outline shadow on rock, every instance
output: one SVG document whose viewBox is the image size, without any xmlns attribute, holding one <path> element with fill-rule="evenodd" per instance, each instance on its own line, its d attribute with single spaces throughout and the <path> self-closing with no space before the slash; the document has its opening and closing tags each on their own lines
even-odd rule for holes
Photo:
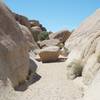
<svg viewBox="0 0 100 100">
<path fill-rule="evenodd" d="M 17 91 L 25 91 L 30 85 L 35 83 L 40 80 L 41 76 L 38 74 L 36 72 L 37 67 L 38 67 L 34 60 L 30 59 L 30 64 L 29 73 L 27 78 L 28 79 L 23 82 L 21 84 L 20 82 L 18 86 L 14 88 L 16 92 Z"/>
</svg>

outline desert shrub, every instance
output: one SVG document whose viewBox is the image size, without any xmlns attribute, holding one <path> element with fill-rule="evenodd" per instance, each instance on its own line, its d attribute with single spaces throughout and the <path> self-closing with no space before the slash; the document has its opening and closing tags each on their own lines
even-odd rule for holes
<svg viewBox="0 0 100 100">
<path fill-rule="evenodd" d="M 48 39 L 49 39 L 49 32 L 44 31 L 42 32 L 38 35 L 38 40 L 42 41 Z"/>
<path fill-rule="evenodd" d="M 68 65 L 67 66 L 67 78 L 69 79 L 73 79 L 77 77 L 77 76 L 81 76 L 82 72 L 83 66 L 82 66 L 80 61 L 75 60 L 73 61 Z"/>
</svg>

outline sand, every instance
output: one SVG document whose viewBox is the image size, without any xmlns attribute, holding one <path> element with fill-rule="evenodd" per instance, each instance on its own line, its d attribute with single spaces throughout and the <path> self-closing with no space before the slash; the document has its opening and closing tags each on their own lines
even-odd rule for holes
<svg viewBox="0 0 100 100">
<path fill-rule="evenodd" d="M 12 87 L 2 88 L 4 89 L 7 91 L 3 93 L 2 91 L 3 91 L 1 88 L 0 93 L 1 91 L 2 93 L 2 95 L 0 95 L 0 100 L 76 100 L 82 97 L 83 96 L 83 92 L 82 87 L 77 84 L 75 84 L 75 82 L 71 80 L 68 80 L 66 74 L 66 66 L 65 62 L 46 63 L 37 62 L 38 66 L 37 73 L 41 76 L 40 80 L 39 80 L 33 84 L 30 85 L 27 90 L 23 91 L 14 91 L 14 90 L 10 88 Z"/>
</svg>

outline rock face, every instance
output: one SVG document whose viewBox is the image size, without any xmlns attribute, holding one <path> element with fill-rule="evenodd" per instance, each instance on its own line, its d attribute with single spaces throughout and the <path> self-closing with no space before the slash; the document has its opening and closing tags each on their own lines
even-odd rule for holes
<svg viewBox="0 0 100 100">
<path fill-rule="evenodd" d="M 44 48 L 40 51 L 39 55 L 43 63 L 44 62 L 52 62 L 57 61 L 60 53 L 60 51 L 59 47 L 55 46 L 52 46 Z"/>
<path fill-rule="evenodd" d="M 43 25 L 38 22 L 40 21 L 35 20 L 31 20 L 29 21 L 31 25 L 31 31 L 34 38 L 36 42 L 39 41 L 38 36 L 39 38 L 39 34 L 44 31 L 47 31 L 45 27 L 41 26 Z"/>
<path fill-rule="evenodd" d="M 36 42 L 39 41 L 38 39 L 39 33 L 40 35 L 40 32 L 35 30 L 32 28 L 31 27 L 32 34 L 34 38 L 34 39 Z"/>
<path fill-rule="evenodd" d="M 32 30 L 36 32 L 42 32 L 41 28 L 39 26 L 35 26 L 30 28 L 32 29 Z"/>
<path fill-rule="evenodd" d="M 38 41 L 38 37 L 39 35 L 42 31 L 40 27 L 38 26 L 33 26 L 35 27 L 31 27 L 32 34 L 36 42 Z"/>
<path fill-rule="evenodd" d="M 42 31 L 47 31 L 45 27 L 43 27 L 42 23 L 41 25 L 39 21 L 35 20 L 30 20 L 26 17 L 25 16 L 14 13 L 12 13 L 15 18 L 16 21 L 20 23 L 20 24 L 25 26 L 29 29 L 32 34 L 35 41 L 38 41 L 38 37 L 39 33 L 44 32 Z"/>
<path fill-rule="evenodd" d="M 41 26 L 43 25 L 38 22 L 40 21 L 35 20 L 31 20 L 29 21 L 31 25 L 31 27 L 35 27 L 36 26 L 40 27 L 42 31 L 47 31 L 45 27 Z"/>
<path fill-rule="evenodd" d="M 95 78 L 92 83 L 89 87 L 89 88 L 85 93 L 85 95 L 83 99 L 81 100 L 100 100 L 100 93 L 99 95 L 100 87 L 100 72 L 99 70 Z"/>
<path fill-rule="evenodd" d="M 69 37 L 71 34 L 72 33 L 67 30 L 63 30 L 55 33 L 50 34 L 49 37 L 51 39 L 58 39 L 62 42 L 60 43 L 65 43 L 65 42 Z"/>
<path fill-rule="evenodd" d="M 81 45 L 80 46 L 83 44 L 86 45 L 85 43 L 89 40 L 91 40 L 91 41 L 97 37 L 96 35 L 98 34 L 99 35 L 98 33 L 100 28 L 100 20 L 99 22 L 100 18 L 99 15 L 100 17 L 100 9 L 98 9 L 93 15 L 89 17 L 83 22 L 81 24 L 78 29 L 75 30 L 67 41 L 66 40 L 65 47 L 69 49 L 69 51 L 70 51 L 77 46 Z"/>
<path fill-rule="evenodd" d="M 0 80 L 4 82 L 5 81 L 6 83 L 7 79 L 8 78 L 9 78 L 11 82 L 13 87 L 15 87 L 22 82 L 26 80 L 28 74 L 29 66 L 29 62 L 28 49 L 26 44 L 27 44 L 22 33 L 13 16 L 8 10 L 5 5 L 1 2 L 0 3 Z"/>
<path fill-rule="evenodd" d="M 74 62 L 76 65 L 79 64 L 80 67 L 83 67 L 83 76 L 82 74 L 85 83 L 90 82 L 88 83 L 92 83 L 88 80 L 94 79 L 93 78 L 97 72 L 100 68 L 100 61 L 99 63 L 100 59 L 100 9 L 98 9 L 93 15 L 88 18 L 81 24 L 79 28 L 74 31 L 70 37 L 66 42 L 65 44 L 65 48 L 67 48 L 69 52 L 68 60 L 66 62 L 67 68 L 70 64 L 70 68 L 72 71 L 71 67 L 74 66 L 70 63 Z M 80 63 L 80 64 L 78 63 L 76 62 L 79 61 Z"/>
<path fill-rule="evenodd" d="M 34 40 L 34 39 L 29 29 L 25 26 L 18 23 L 19 27 L 20 25 L 21 30 L 23 33 L 25 39 L 26 39 L 29 49 L 30 50 L 38 49 L 38 47 L 35 41 Z"/>
<path fill-rule="evenodd" d="M 56 46 L 60 44 L 60 41 L 57 39 L 49 39 L 51 40 L 38 41 L 38 44 L 40 48 L 52 46 Z"/>
<path fill-rule="evenodd" d="M 31 25 L 27 17 L 17 14 L 13 13 L 14 16 L 16 20 L 17 21 L 22 25 L 23 25 L 29 28 L 30 30 L 31 26 Z"/>
<path fill-rule="evenodd" d="M 97 55 L 95 54 L 94 54 L 90 56 L 86 64 L 84 69 L 83 70 L 82 74 L 83 78 L 83 82 L 88 85 L 89 84 L 91 83 L 94 78 L 94 77 L 97 73 L 100 68 L 100 64 L 97 59 L 98 59 Z"/>
</svg>

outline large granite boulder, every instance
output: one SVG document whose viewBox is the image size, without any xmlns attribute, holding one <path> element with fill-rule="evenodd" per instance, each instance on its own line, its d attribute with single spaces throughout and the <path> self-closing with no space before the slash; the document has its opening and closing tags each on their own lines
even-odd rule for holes
<svg viewBox="0 0 100 100">
<path fill-rule="evenodd" d="M 29 28 L 30 30 L 31 26 L 31 25 L 27 17 L 14 13 L 13 14 L 16 20 L 17 21 L 22 25 L 23 25 Z"/>
<path fill-rule="evenodd" d="M 39 24 L 41 23 L 37 20 L 29 20 L 29 21 L 31 25 L 31 27 L 35 27 L 36 26 L 40 27 L 42 31 L 47 31 L 45 27 L 42 26 L 42 24 Z"/>
<path fill-rule="evenodd" d="M 65 48 L 67 48 L 69 53 L 68 58 L 66 62 L 66 65 L 67 67 L 70 66 L 70 68 L 72 71 L 71 67 L 73 67 L 73 66 L 72 62 L 76 64 L 75 68 L 76 67 L 78 63 L 78 66 L 82 67 L 83 71 L 84 82 L 87 83 L 87 82 L 91 83 L 92 82 L 88 80 L 90 79 L 91 81 L 95 75 L 100 68 L 99 63 L 100 65 L 100 9 L 98 9 L 93 15 L 88 18 L 81 24 L 79 28 L 75 30 L 66 42 L 65 44 Z M 77 76 L 76 74 L 75 76 Z"/>
<path fill-rule="evenodd" d="M 99 70 L 96 76 L 95 77 L 95 78 L 92 83 L 89 87 L 85 93 L 85 94 L 82 100 L 100 100 L 100 93 L 99 95 L 100 87 L 100 70 Z"/>
<path fill-rule="evenodd" d="M 36 43 L 32 35 L 32 34 L 29 29 L 25 26 L 18 23 L 19 27 L 20 25 L 21 30 L 23 33 L 25 39 L 26 39 L 29 49 L 30 50 L 34 50 L 39 48 Z"/>
<path fill-rule="evenodd" d="M 49 46 L 51 47 L 47 47 L 40 50 L 39 55 L 43 63 L 44 62 L 52 62 L 57 61 L 60 54 L 60 50 L 59 47 L 55 46 Z"/>
<path fill-rule="evenodd" d="M 98 56 L 96 54 L 92 54 L 89 58 L 84 67 L 82 74 L 83 78 L 83 82 L 87 85 L 90 85 L 88 84 L 92 83 L 92 81 L 100 68 L 100 64 L 97 59 L 98 59 Z"/>
<path fill-rule="evenodd" d="M 0 1 L 0 81 L 5 82 L 6 82 L 8 78 L 11 82 L 13 87 L 15 87 L 21 83 L 25 81 L 28 75 L 29 67 L 29 63 L 28 48 L 26 44 L 27 44 L 22 32 L 21 31 L 13 16 L 4 4 Z"/>
<path fill-rule="evenodd" d="M 49 37 L 51 39 L 58 39 L 62 42 L 60 43 L 65 43 L 65 42 L 69 37 L 71 34 L 72 33 L 67 30 L 62 30 L 60 31 L 59 31 L 55 33 L 50 34 Z"/>
<path fill-rule="evenodd" d="M 60 43 L 61 42 L 57 39 L 51 39 L 49 40 L 39 41 L 37 42 L 40 48 L 52 46 L 58 46 Z"/>
</svg>

